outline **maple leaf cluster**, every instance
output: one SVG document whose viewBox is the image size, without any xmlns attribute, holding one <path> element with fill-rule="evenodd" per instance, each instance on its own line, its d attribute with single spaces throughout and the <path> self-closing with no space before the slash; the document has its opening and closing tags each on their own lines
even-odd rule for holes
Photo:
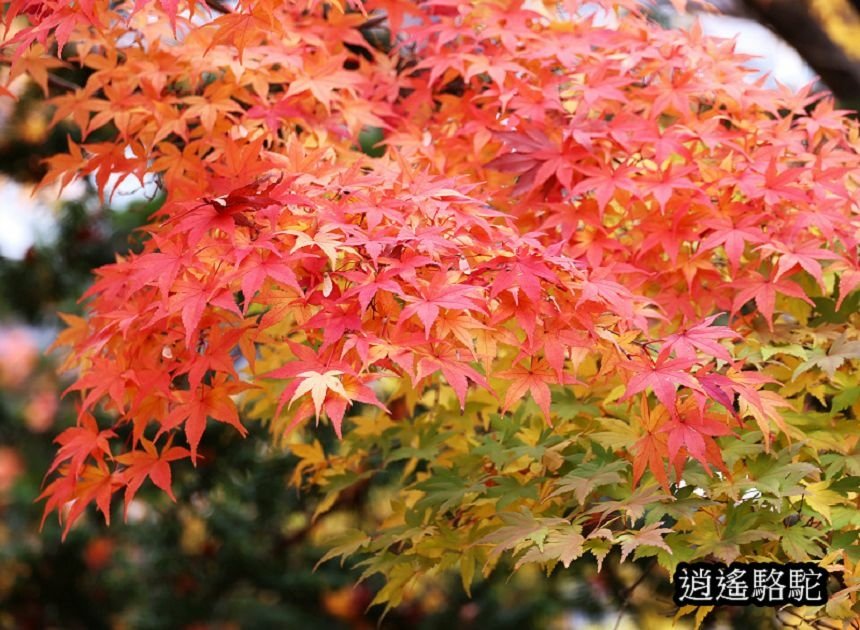
<svg viewBox="0 0 860 630">
<path fill-rule="evenodd" d="M 554 389 L 626 404 L 635 440 L 616 457 L 632 463 L 633 486 L 649 471 L 666 492 L 692 462 L 730 478 L 719 440 L 755 425 L 761 449 L 790 430 L 780 410 L 790 406 L 764 368 L 777 360 L 749 354 L 809 320 L 819 300 L 830 300 L 837 312 L 860 283 L 857 204 L 859 127 L 822 94 L 768 87 L 745 67 L 730 42 L 658 27 L 632 2 L 473 2 L 374 0 L 358 3 L 243 1 L 236 3 L 21 0 L 6 10 L 3 50 L 11 81 L 27 74 L 49 93 L 56 123 L 69 119 L 81 130 L 67 153 L 50 159 L 45 185 L 92 175 L 103 194 L 110 178 L 157 176 L 168 198 L 152 220 L 144 250 L 97 270 L 84 319 L 72 318 L 57 343 L 72 350 L 65 366 L 79 370 L 73 390 L 81 393 L 79 426 L 64 432 L 45 497 L 47 513 L 75 503 L 64 519 L 67 530 L 89 502 L 108 516 L 111 496 L 122 489 L 129 500 L 146 477 L 170 493 L 170 465 L 196 453 L 209 420 L 243 429 L 237 405 L 256 396 L 275 402 L 270 411 L 280 432 L 326 416 L 338 435 L 356 402 L 391 418 L 386 383 L 396 382 L 414 398 L 444 384 L 464 414 L 479 399 L 505 414 L 533 399 L 540 416 L 552 424 Z M 88 69 L 86 84 L 63 93 L 49 87 L 50 73 L 61 64 Z M 368 129 L 382 130 L 384 153 L 371 158 L 360 147 Z M 819 365 L 833 373 L 854 356 L 819 356 L 802 371 Z M 92 415 L 98 406 L 113 413 L 113 427 L 98 427 Z M 842 319 L 837 351 L 857 336 Z"/>
</svg>

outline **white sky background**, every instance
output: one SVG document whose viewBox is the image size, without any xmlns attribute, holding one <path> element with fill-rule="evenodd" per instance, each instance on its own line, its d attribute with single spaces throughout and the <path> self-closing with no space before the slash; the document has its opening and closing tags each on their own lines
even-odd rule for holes
<svg viewBox="0 0 860 630">
<path fill-rule="evenodd" d="M 759 56 L 759 59 L 750 60 L 749 65 L 757 69 L 762 73 L 771 72 L 771 85 L 774 80 L 796 90 L 811 82 L 817 76 L 794 49 L 763 26 L 756 22 L 740 18 L 708 14 L 703 14 L 699 18 L 705 33 L 714 36 L 728 38 L 737 37 L 736 52 Z"/>
<path fill-rule="evenodd" d="M 50 207 L 31 198 L 29 192 L 20 185 L 4 178 L 0 182 L 0 256 L 13 259 L 22 259 L 38 234 L 43 238 L 50 238 L 54 229 L 53 214 Z"/>
<path fill-rule="evenodd" d="M 49 243 L 56 235 L 56 224 L 54 210 L 60 200 L 70 200 L 79 198 L 84 194 L 85 188 L 80 182 L 69 184 L 58 199 L 56 190 L 43 190 L 35 197 L 30 193 L 31 189 L 4 177 L 0 177 L 0 256 L 17 260 L 23 259 L 28 249 L 35 243 Z M 156 186 L 148 181 L 144 188 L 136 177 L 130 175 L 114 192 L 113 185 L 118 177 L 114 176 L 109 179 L 105 196 L 107 200 L 113 190 L 112 206 L 115 210 L 123 210 L 136 201 L 151 199 L 157 191 Z"/>
<path fill-rule="evenodd" d="M 796 89 L 810 82 L 816 76 L 795 51 L 760 24 L 745 19 L 715 15 L 700 15 L 700 19 L 705 33 L 720 37 L 737 38 L 736 50 L 741 53 L 760 56 L 751 65 L 763 73 L 771 72 L 771 79 Z M 52 207 L 56 205 L 55 196 L 49 193 L 40 195 L 38 199 L 32 198 L 28 190 L 20 185 L 5 179 L 0 179 L 0 256 L 13 259 L 22 259 L 29 248 L 36 242 L 49 242 L 55 231 Z M 130 177 L 118 189 L 112 206 L 122 208 L 132 202 L 152 195 L 151 186 L 144 192 L 136 178 Z M 67 198 L 81 195 L 81 188 L 70 187 L 63 196 Z"/>
</svg>

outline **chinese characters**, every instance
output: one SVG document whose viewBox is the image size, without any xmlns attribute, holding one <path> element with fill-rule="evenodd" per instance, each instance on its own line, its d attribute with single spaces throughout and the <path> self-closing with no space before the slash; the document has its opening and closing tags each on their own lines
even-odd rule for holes
<svg viewBox="0 0 860 630">
<path fill-rule="evenodd" d="M 827 571 L 813 563 L 733 563 L 729 565 L 710 563 L 679 563 L 674 578 L 675 589 L 674 600 L 677 605 L 741 605 L 776 606 L 785 604 L 802 605 L 823 605 L 827 599 Z"/>
</svg>

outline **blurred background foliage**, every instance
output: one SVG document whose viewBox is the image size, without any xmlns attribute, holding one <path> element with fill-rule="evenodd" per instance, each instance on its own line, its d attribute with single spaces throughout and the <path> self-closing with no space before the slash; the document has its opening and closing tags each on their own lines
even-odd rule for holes
<svg viewBox="0 0 860 630">
<path fill-rule="evenodd" d="M 271 446 L 266 428 L 250 423 L 246 440 L 219 424 L 206 430 L 199 467 L 176 467 L 174 485 L 178 503 L 146 485 L 123 518 L 119 500 L 109 529 L 90 512 L 61 544 L 57 522 L 49 519 L 39 533 L 42 506 L 34 501 L 54 452 L 53 438 L 75 421 L 74 399 L 59 396 L 69 382 L 55 372 L 60 358 L 45 351 L 62 324 L 56 312 L 81 313 L 77 300 L 90 282 L 91 270 L 138 246 L 142 234 L 137 230 L 162 200 L 158 195 L 129 202 L 118 195 L 110 205 L 100 204 L 91 185 L 84 183 L 54 206 L 53 235 L 30 247 L 21 258 L 0 258 L 0 628 L 446 628 L 669 628 L 674 612 L 669 585 L 650 571 L 649 560 L 621 565 L 610 555 L 600 576 L 588 558 L 548 577 L 529 566 L 516 573 L 502 569 L 474 585 L 470 599 L 454 574 L 409 595 L 403 604 L 380 620 L 381 607 L 367 608 L 381 584 L 370 579 L 353 588 L 361 570 L 332 561 L 314 567 L 326 550 L 326 542 L 349 526 L 375 516 L 385 502 L 384 479 L 366 482 L 341 496 L 332 510 L 316 521 L 311 518 L 322 497 L 298 494 L 289 484 L 296 459 L 285 449 Z M 41 178 L 43 158 L 66 149 L 66 136 L 77 131 L 63 125 L 49 132 L 50 111 L 36 85 L 19 87 L 19 101 L 0 103 L 0 188 L 31 186 Z M 769 611 L 728 607 L 708 620 L 707 627 L 764 627 Z M 53 76 L 49 89 L 61 91 L 86 80 L 72 73 Z M 7 208 L 6 218 L 19 211 Z"/>
</svg>

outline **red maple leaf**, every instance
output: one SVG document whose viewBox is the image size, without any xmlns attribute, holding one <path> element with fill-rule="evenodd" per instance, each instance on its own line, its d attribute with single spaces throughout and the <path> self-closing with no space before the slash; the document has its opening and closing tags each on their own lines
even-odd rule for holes
<svg viewBox="0 0 860 630">
<path fill-rule="evenodd" d="M 419 381 L 435 371 L 439 370 L 454 390 L 458 397 L 462 410 L 465 406 L 465 400 L 469 379 L 489 391 L 493 391 L 484 376 L 468 365 L 448 343 L 434 344 L 432 355 L 420 357 L 416 367 L 416 377 Z"/>
<path fill-rule="evenodd" d="M 159 435 L 183 424 L 190 449 L 192 462 L 196 465 L 197 451 L 208 417 L 233 426 L 242 436 L 248 432 L 240 422 L 236 405 L 230 397 L 248 387 L 239 384 L 228 382 L 225 375 L 219 374 L 210 385 L 204 384 L 192 391 L 182 390 L 174 393 L 176 401 L 173 411 L 163 420 Z"/>
<path fill-rule="evenodd" d="M 650 387 L 663 405 L 670 410 L 675 409 L 677 387 L 681 385 L 700 392 L 702 387 L 689 371 L 697 362 L 695 358 L 683 357 L 670 359 L 668 350 L 665 346 L 654 361 L 646 352 L 641 353 L 638 358 L 628 362 L 626 367 L 634 373 L 628 382 L 625 393 L 621 400 L 626 400 Z"/>
<path fill-rule="evenodd" d="M 668 491 L 669 485 L 665 461 L 668 455 L 667 436 L 662 429 L 669 420 L 669 415 L 667 409 L 659 403 L 653 411 L 644 396 L 640 402 L 640 415 L 638 420 L 645 433 L 633 446 L 634 455 L 633 464 L 633 485 L 637 485 L 646 469 L 650 470 L 663 487 Z"/>
<path fill-rule="evenodd" d="M 705 466 L 707 471 L 709 462 L 723 468 L 722 459 L 712 462 L 710 454 L 714 449 L 708 449 L 708 443 L 715 437 L 733 434 L 727 425 L 715 417 L 703 412 L 695 403 L 691 397 L 685 401 L 678 413 L 662 426 L 660 430 L 668 433 L 667 447 L 670 459 L 675 461 L 679 454 L 680 449 L 684 448 L 689 454 Z M 718 454 L 720 449 L 715 449 Z"/>
<path fill-rule="evenodd" d="M 54 440 L 60 447 L 50 468 L 48 474 L 57 469 L 63 462 L 70 461 L 69 475 L 75 476 L 82 470 L 85 461 L 92 455 L 102 458 L 111 456 L 109 439 L 117 435 L 112 429 L 99 430 L 96 420 L 88 413 L 82 413 L 79 418 L 79 425 L 65 430 Z"/>
<path fill-rule="evenodd" d="M 718 342 L 722 339 L 740 338 L 739 334 L 726 326 L 711 326 L 714 320 L 721 315 L 717 314 L 709 317 L 694 326 L 673 334 L 666 338 L 664 349 L 673 350 L 678 358 L 697 359 L 696 349 L 715 357 L 730 362 L 731 357 L 727 349 Z"/>
<path fill-rule="evenodd" d="M 451 283 L 447 274 L 440 272 L 433 276 L 429 282 L 419 285 L 420 296 L 403 295 L 403 300 L 409 304 L 402 311 L 398 324 L 402 325 L 411 315 L 417 315 L 423 324 L 426 337 L 430 338 L 430 331 L 442 308 L 456 309 L 470 311 L 486 312 L 486 308 L 479 298 L 482 289 L 476 286 Z"/>
<path fill-rule="evenodd" d="M 116 461 L 127 467 L 119 473 L 119 477 L 126 486 L 125 495 L 125 507 L 126 511 L 138 490 L 148 476 L 158 488 L 163 490 L 171 499 L 175 501 L 171 486 L 171 472 L 169 462 L 187 457 L 191 454 L 186 448 L 171 446 L 170 440 L 160 453 L 154 444 L 145 438 L 141 438 L 140 443 L 144 450 L 135 450 L 116 456 Z"/>
<path fill-rule="evenodd" d="M 838 254 L 821 248 L 819 244 L 814 241 L 805 242 L 791 245 L 779 242 L 762 244 L 756 249 L 768 253 L 775 253 L 779 255 L 774 281 L 779 280 L 782 276 L 798 266 L 814 277 L 818 283 L 820 287 L 824 288 L 824 283 L 820 261 L 827 260 L 836 260 L 840 258 Z"/>
<path fill-rule="evenodd" d="M 554 384 L 558 382 L 555 370 L 544 360 L 531 360 L 529 367 L 520 363 L 507 370 L 496 373 L 497 377 L 511 380 L 507 390 L 503 407 L 504 414 L 528 392 L 539 406 L 547 423 L 551 425 L 550 413 L 551 395 L 549 384 Z"/>
<path fill-rule="evenodd" d="M 801 299 L 814 307 L 814 302 L 808 297 L 802 287 L 792 281 L 785 279 L 778 281 L 773 277 L 767 278 L 757 272 L 752 272 L 751 279 L 736 281 L 735 286 L 741 290 L 736 292 L 732 306 L 732 313 L 736 313 L 743 305 L 753 299 L 760 313 L 764 316 L 769 328 L 773 331 L 773 316 L 777 292 Z"/>
<path fill-rule="evenodd" d="M 767 239 L 760 226 L 764 215 L 744 213 L 737 218 L 722 216 L 708 218 L 703 221 L 703 226 L 711 230 L 701 242 L 701 250 L 708 252 L 718 246 L 723 246 L 733 273 L 737 273 L 746 243 L 760 244 Z"/>
</svg>

